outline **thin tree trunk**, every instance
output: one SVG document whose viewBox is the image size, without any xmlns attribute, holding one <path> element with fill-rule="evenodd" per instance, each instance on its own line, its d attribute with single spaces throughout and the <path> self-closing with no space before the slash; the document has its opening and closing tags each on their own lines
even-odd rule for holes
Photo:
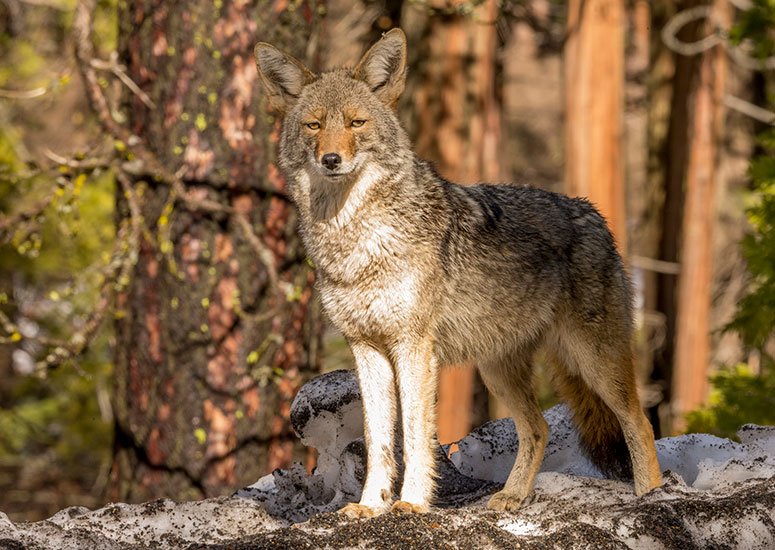
<svg viewBox="0 0 775 550">
<path fill-rule="evenodd" d="M 295 231 L 295 212 L 284 194 L 284 182 L 274 163 L 279 121 L 268 113 L 251 52 L 258 39 L 274 43 L 313 66 L 320 5 L 314 2 L 186 2 L 129 0 L 119 8 L 121 58 L 133 80 L 148 94 L 157 107 L 149 110 L 136 95 L 127 94 L 125 106 L 129 127 L 171 172 L 182 172 L 189 201 L 209 200 L 244 214 L 258 239 L 256 244 L 234 216 L 208 213 L 188 205 L 166 184 L 138 176 L 135 183 L 146 231 L 130 286 L 118 296 L 115 356 L 116 446 L 112 474 L 114 499 L 139 501 L 162 496 L 183 499 L 225 494 L 302 455 L 288 422 L 289 406 L 300 384 L 316 370 L 319 329 L 312 298 L 313 277 Z M 119 195 L 119 212 L 126 212 L 126 199 Z M 268 250 L 263 260 L 256 256 L 256 247 Z M 274 291 L 279 284 L 287 296 Z M 278 285 L 270 284 L 276 272 Z"/>
<path fill-rule="evenodd" d="M 723 47 L 717 46 L 702 54 L 698 85 L 695 93 L 692 114 L 690 147 L 686 179 L 686 199 L 684 205 L 681 257 L 682 269 L 678 285 L 678 311 L 676 329 L 673 387 L 673 423 L 671 431 L 677 433 L 685 429 L 685 414 L 700 406 L 705 400 L 708 388 L 708 367 L 710 344 L 709 316 L 711 301 L 713 226 L 715 221 L 715 199 L 718 177 L 716 166 L 724 114 L 723 97 L 726 82 L 727 60 Z M 731 18 L 728 0 L 715 0 L 713 10 L 717 16 L 712 20 L 728 26 Z"/>
<path fill-rule="evenodd" d="M 566 100 L 566 177 L 569 194 L 589 198 L 606 218 L 622 254 L 626 251 L 626 221 L 623 174 L 622 122 L 623 102 L 625 12 L 623 0 L 570 0 L 568 10 L 568 35 L 565 48 Z"/>
<path fill-rule="evenodd" d="M 495 79 L 497 34 L 495 25 L 496 7 L 494 0 L 488 0 L 476 9 L 475 15 L 448 15 L 437 13 L 429 16 L 423 32 L 425 37 L 422 45 L 426 50 L 418 53 L 419 66 L 414 69 L 423 76 L 423 83 L 414 95 L 413 111 L 417 116 L 414 127 L 417 152 L 423 157 L 433 161 L 442 176 L 459 183 L 492 182 L 499 180 L 500 170 L 497 156 L 499 139 L 500 117 L 495 91 Z M 475 372 L 470 366 L 465 368 L 446 368 L 440 373 L 437 434 L 440 443 L 457 441 L 471 430 Z M 439 9 L 447 8 L 447 3 L 432 4 Z"/>
<path fill-rule="evenodd" d="M 656 214 L 658 200 L 661 196 L 659 183 L 649 179 L 649 88 L 651 8 L 649 0 L 635 0 L 627 12 L 628 27 L 625 62 L 624 147 L 626 154 L 626 210 L 628 214 L 628 251 L 631 256 L 655 258 L 657 253 L 659 220 Z M 632 266 L 630 272 L 637 293 L 636 303 L 643 307 L 642 323 L 638 328 L 642 337 L 635 339 L 634 354 L 639 380 L 643 380 L 651 373 L 653 344 L 653 315 L 648 315 L 647 310 L 653 310 L 655 275 L 652 271 Z M 642 391 L 641 397 L 644 407 L 655 401 L 660 392 Z"/>
<path fill-rule="evenodd" d="M 659 259 L 669 262 L 678 262 L 684 200 L 684 187 L 689 151 L 690 101 L 698 76 L 699 56 L 688 57 L 673 53 L 674 65 L 667 135 L 659 162 L 664 168 L 664 204 L 662 215 Z M 664 388 L 663 401 L 651 409 L 652 422 L 657 426 L 657 433 L 670 434 L 672 393 L 674 369 L 674 354 L 676 338 L 677 298 L 677 280 L 675 275 L 661 273 L 657 275 L 656 298 L 656 307 L 664 319 L 664 343 L 656 353 L 652 378 Z M 693 22 L 681 29 L 677 37 L 684 42 L 695 42 L 703 29 L 700 22 Z M 655 22 L 655 28 L 661 28 L 674 13 L 675 7 L 673 2 L 660 2 L 661 12 L 665 12 L 665 20 Z M 694 0 L 681 5 L 687 9 L 697 4 Z M 658 43 L 662 46 L 661 38 L 657 36 Z"/>
</svg>

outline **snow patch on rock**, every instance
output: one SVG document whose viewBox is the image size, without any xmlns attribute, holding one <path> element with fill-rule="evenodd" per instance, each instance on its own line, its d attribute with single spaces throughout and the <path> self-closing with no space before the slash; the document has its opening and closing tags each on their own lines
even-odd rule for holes
<svg viewBox="0 0 775 550">
<path fill-rule="evenodd" d="M 42 522 L 14 524 L 0 511 L 0 548 L 60 549 L 93 548 L 124 550 L 140 547 L 222 550 L 229 548 L 352 548 L 355 539 L 359 548 L 401 547 L 408 540 L 424 541 L 424 547 L 523 547 L 660 549 L 665 548 L 725 548 L 746 550 L 775 549 L 775 427 L 747 425 L 738 430 L 739 443 L 705 434 L 693 434 L 656 441 L 657 452 L 664 479 L 664 485 L 641 497 L 636 497 L 631 483 L 604 479 L 583 453 L 567 406 L 557 406 L 543 413 L 551 429 L 545 456 L 532 493 L 515 514 L 487 511 L 486 501 L 508 477 L 518 448 L 518 437 L 511 419 L 496 420 L 479 427 L 457 443 L 458 450 L 447 457 L 448 448 L 438 447 L 439 479 L 434 511 L 423 515 L 388 514 L 356 523 L 332 512 L 360 496 L 366 465 L 360 393 L 353 372 L 338 371 L 317 377 L 302 388 L 291 408 L 292 425 L 303 442 L 318 449 L 318 465 L 310 476 L 300 464 L 276 471 L 230 497 L 183 503 L 160 500 L 139 505 L 113 504 L 94 511 L 76 507 L 66 509 Z M 401 451 L 396 448 L 396 459 L 401 464 Z"/>
<path fill-rule="evenodd" d="M 0 511 L 0 548 L 16 548 L 74 550 L 89 548 L 108 550 L 147 547 L 166 549 L 182 548 L 194 543 L 216 543 L 262 533 L 282 527 L 286 523 L 272 518 L 258 502 L 231 498 L 214 498 L 200 501 L 177 503 L 168 499 L 162 499 L 141 504 L 110 504 L 93 512 L 83 507 L 68 507 L 45 521 L 15 525 Z M 2 545 L 9 540 L 18 541 L 22 546 Z"/>
<path fill-rule="evenodd" d="M 296 522 L 304 521 L 317 514 L 337 510 L 350 502 L 357 502 L 360 497 L 366 469 L 366 454 L 364 441 L 362 403 L 357 380 L 354 371 L 338 370 L 316 377 L 301 388 L 291 407 L 291 421 L 295 431 L 305 445 L 315 447 L 318 452 L 317 466 L 310 476 L 299 463 L 288 469 L 279 469 L 260 479 L 254 484 L 237 492 L 237 496 L 259 500 L 273 516 Z M 449 507 L 460 506 L 491 492 L 492 484 L 487 479 L 473 479 L 450 462 L 445 452 L 439 446 L 437 459 L 439 464 L 436 497 L 436 504 Z M 399 472 L 393 489 L 400 490 L 402 462 L 402 450 L 397 436 L 395 454 Z"/>
</svg>

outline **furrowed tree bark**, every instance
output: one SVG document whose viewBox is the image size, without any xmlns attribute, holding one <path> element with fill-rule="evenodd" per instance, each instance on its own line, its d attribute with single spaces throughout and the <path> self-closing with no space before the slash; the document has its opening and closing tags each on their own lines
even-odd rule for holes
<svg viewBox="0 0 775 550">
<path fill-rule="evenodd" d="M 186 201 L 167 183 L 139 173 L 133 182 L 145 226 L 138 259 L 128 287 L 117 297 L 115 380 L 116 444 L 112 476 L 114 500 L 137 501 L 160 497 L 188 499 L 225 494 L 303 456 L 289 423 L 289 406 L 300 384 L 316 371 L 319 323 L 312 297 L 313 276 L 295 231 L 295 211 L 284 194 L 285 184 L 275 164 L 279 119 L 268 111 L 251 52 L 256 41 L 272 42 L 313 67 L 322 5 L 313 0 L 300 2 L 227 0 L 186 2 L 129 0 L 119 7 L 119 55 L 129 75 L 157 106 L 150 110 L 138 96 L 127 91 L 123 107 L 128 127 L 169 172 L 181 174 Z M 199 201 L 212 201 L 245 216 L 259 241 L 252 242 L 236 216 L 191 206 Z M 117 196 L 120 215 L 128 215 L 126 196 Z M 256 247 L 268 250 L 264 261 L 257 256 Z M 283 293 L 277 292 L 271 278 L 274 272 Z"/>
<path fill-rule="evenodd" d="M 571 0 L 568 5 L 568 33 L 565 47 L 566 103 L 566 184 L 570 195 L 587 197 L 596 206 L 607 220 L 621 253 L 626 254 L 627 246 L 624 182 L 624 161 L 622 143 L 623 122 L 624 42 L 625 14 L 623 0 Z"/>
<path fill-rule="evenodd" d="M 672 423 L 671 432 L 680 434 L 686 427 L 685 415 L 703 404 L 707 396 L 710 341 L 710 319 L 712 268 L 713 228 L 715 220 L 715 199 L 719 176 L 716 169 L 719 143 L 722 134 L 724 110 L 723 100 L 727 68 L 726 52 L 722 46 L 716 46 L 702 54 L 699 77 L 693 103 L 689 154 L 686 177 L 686 199 L 684 203 L 681 255 L 682 270 L 678 282 L 678 302 L 673 381 Z M 714 22 L 727 29 L 731 21 L 731 8 L 727 0 L 716 0 L 713 5 Z"/>
<path fill-rule="evenodd" d="M 442 176 L 458 183 L 498 182 L 500 174 L 498 151 L 500 132 L 500 117 L 495 88 L 497 31 L 494 22 L 497 14 L 495 1 L 487 0 L 468 15 L 448 14 L 443 11 L 460 2 L 431 2 L 432 7 L 439 10 L 429 16 L 423 29 L 424 40 L 418 46 L 416 72 L 422 75 L 423 82 L 415 94 L 412 112 L 417 114 L 413 132 L 418 154 L 434 162 Z M 437 438 L 442 443 L 453 442 L 467 435 L 471 428 L 476 371 L 469 366 L 463 368 L 444 368 L 440 374 L 437 419 Z"/>
</svg>

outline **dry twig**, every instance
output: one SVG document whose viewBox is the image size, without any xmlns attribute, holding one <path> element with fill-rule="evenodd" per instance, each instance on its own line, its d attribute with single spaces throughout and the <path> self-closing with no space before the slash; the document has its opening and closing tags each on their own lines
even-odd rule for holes
<svg viewBox="0 0 775 550">
<path fill-rule="evenodd" d="M 39 87 L 31 90 L 18 90 L 0 89 L 0 97 L 5 97 L 11 99 L 30 99 L 39 97 L 46 94 L 49 88 L 43 87 Z"/>
</svg>

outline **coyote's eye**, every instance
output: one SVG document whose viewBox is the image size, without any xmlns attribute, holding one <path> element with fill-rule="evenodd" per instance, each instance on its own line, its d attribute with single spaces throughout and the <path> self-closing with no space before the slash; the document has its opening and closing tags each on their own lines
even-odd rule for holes
<svg viewBox="0 0 775 550">
<path fill-rule="evenodd" d="M 354 127 L 360 127 L 364 125 L 366 121 L 362 119 L 355 119 L 351 121 L 351 126 Z"/>
<path fill-rule="evenodd" d="M 309 129 L 313 130 L 317 130 L 320 129 L 320 123 L 316 121 L 314 122 L 306 123 L 306 125 Z"/>
</svg>

